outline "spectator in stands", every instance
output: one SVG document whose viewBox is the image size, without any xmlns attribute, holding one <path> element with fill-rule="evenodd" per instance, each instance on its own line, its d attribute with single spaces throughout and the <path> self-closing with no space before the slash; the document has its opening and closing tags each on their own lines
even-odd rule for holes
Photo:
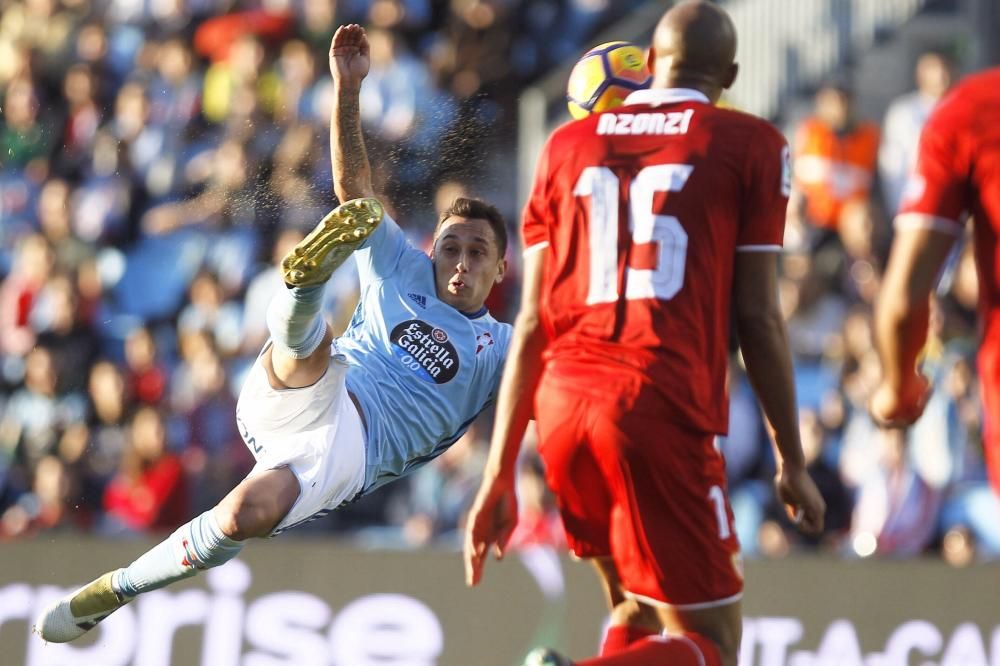
<svg viewBox="0 0 1000 666">
<path fill-rule="evenodd" d="M 213 63 L 205 72 L 203 96 L 203 113 L 208 120 L 217 123 L 223 122 L 231 109 L 231 105 L 235 98 L 233 92 L 245 88 L 256 91 L 259 84 L 259 76 L 262 71 L 266 56 L 266 52 L 262 43 L 256 36 L 249 34 L 239 36 L 229 47 L 228 52 L 225 58 Z"/>
<path fill-rule="evenodd" d="M 31 469 L 38 460 L 54 450 L 62 430 L 76 420 L 82 419 L 84 415 L 83 402 L 72 394 L 60 395 L 57 390 L 59 382 L 59 372 L 53 363 L 53 357 L 49 350 L 40 346 L 32 349 L 26 356 L 23 386 L 12 394 L 5 407 L 3 417 L 0 421 L 0 449 L 3 453 L 2 458 L 8 458 L 25 469 Z M 4 461 L 0 461 L 0 468 L 4 467 Z"/>
<path fill-rule="evenodd" d="M 154 406 L 159 405 L 165 396 L 168 375 L 166 366 L 159 360 L 157 346 L 152 334 L 147 327 L 139 326 L 129 333 L 125 341 L 126 383 L 128 393 L 137 404 Z"/>
<path fill-rule="evenodd" d="M 413 474 L 409 481 L 409 488 L 405 503 L 408 514 L 403 521 L 403 538 L 408 544 L 417 545 L 439 538 L 456 547 L 460 542 L 461 535 L 459 528 L 463 516 L 476 492 L 485 456 L 486 442 L 483 438 L 484 430 L 477 423 L 454 445 L 443 454 Z"/>
<path fill-rule="evenodd" d="M 77 237 L 72 226 L 71 209 L 71 197 L 73 190 L 68 181 L 60 178 L 53 178 L 46 181 L 42 187 L 36 209 L 39 226 L 54 254 L 54 268 L 61 272 L 71 273 L 76 271 L 84 260 L 95 255 L 95 248 Z"/>
<path fill-rule="evenodd" d="M 730 359 L 729 381 L 730 423 L 728 436 L 718 439 L 718 444 L 725 457 L 726 475 L 729 486 L 728 491 L 735 518 L 734 525 L 744 553 L 750 556 L 758 553 L 758 532 L 764 519 L 764 511 L 773 493 L 771 486 L 774 472 L 773 457 L 766 448 L 768 443 L 761 414 L 748 380 L 738 360 Z"/>
<path fill-rule="evenodd" d="M 506 23 L 517 10 L 509 3 L 493 2 L 489 0 L 451 0 L 451 13 L 446 30 L 447 41 L 441 46 L 448 55 L 450 75 L 450 92 L 460 100 L 469 100 L 482 90 L 506 78 L 510 71 L 511 60 L 508 56 L 512 39 L 511 31 L 507 29 Z"/>
<path fill-rule="evenodd" d="M 178 319 L 179 332 L 185 333 L 189 331 L 207 331 L 214 341 L 215 346 L 223 356 L 231 356 L 239 350 L 241 339 L 241 309 L 237 303 L 225 299 L 224 291 L 217 277 L 208 271 L 202 271 L 192 281 L 189 291 L 189 303 L 181 312 Z"/>
<path fill-rule="evenodd" d="M 293 122 L 310 115 L 313 103 L 314 87 L 316 83 L 316 63 L 308 44 L 299 40 L 290 40 L 283 44 L 274 70 L 277 101 L 275 107 L 275 116 L 283 123 Z"/>
<path fill-rule="evenodd" d="M 883 124 L 883 136 L 878 155 L 878 164 L 885 207 L 890 214 L 894 214 L 898 208 L 906 180 L 914 165 L 921 130 L 933 108 L 950 87 L 954 79 L 954 63 L 945 53 L 937 51 L 925 51 L 917 60 L 915 70 L 916 90 L 895 98 L 887 110 Z"/>
<path fill-rule="evenodd" d="M 120 522 L 126 529 L 142 532 L 164 530 L 173 526 L 177 520 L 188 513 L 186 484 L 180 459 L 168 450 L 165 425 L 160 415 L 154 407 L 145 406 L 136 411 L 129 423 L 126 441 L 117 473 L 105 489 L 103 503 L 108 516 Z"/>
<path fill-rule="evenodd" d="M 122 86 L 115 99 L 114 112 L 109 128 L 116 139 L 121 143 L 128 160 L 128 167 L 134 182 L 142 186 L 154 196 L 164 196 L 167 191 L 162 181 L 155 180 L 158 173 L 153 170 L 154 165 L 162 158 L 166 140 L 164 127 L 150 123 L 150 108 L 149 99 L 143 85 L 137 81 L 131 81 Z"/>
<path fill-rule="evenodd" d="M 48 161 L 55 136 L 47 130 L 46 125 L 40 115 L 40 103 L 38 90 L 31 79 L 18 79 L 10 83 L 6 90 L 3 108 L 3 125 L 0 131 L 0 165 L 7 167 L 26 168 L 31 176 L 37 181 L 48 172 Z"/>
<path fill-rule="evenodd" d="M 101 109 L 106 109 L 111 106 L 116 88 L 121 84 L 120 72 L 114 72 L 109 61 L 108 26 L 98 20 L 91 20 L 80 26 L 73 40 L 72 51 L 67 58 L 70 62 L 74 60 L 89 67 L 95 79 L 95 96 Z M 120 51 L 123 44 L 120 40 L 118 47 Z"/>
<path fill-rule="evenodd" d="M 835 291 L 835 277 L 829 265 L 820 259 L 829 258 L 830 253 L 813 255 L 802 252 L 785 254 L 781 259 L 783 274 L 778 283 L 791 347 L 799 362 L 820 360 L 831 346 L 831 342 L 839 335 L 846 309 L 845 301 Z"/>
<path fill-rule="evenodd" d="M 6 508 L 0 516 L 0 539 L 31 536 L 41 531 L 71 526 L 74 511 L 68 505 L 73 492 L 74 481 L 61 460 L 54 455 L 45 455 L 34 467 L 30 490 L 21 495 L 16 503 Z"/>
<path fill-rule="evenodd" d="M 189 124 L 196 121 L 201 110 L 201 77 L 194 71 L 194 56 L 190 45 L 180 37 L 174 37 L 164 41 L 159 47 L 155 74 L 148 88 L 150 97 L 150 121 L 169 128 L 168 137 L 178 141 L 183 139 Z"/>
<path fill-rule="evenodd" d="M 234 485 L 247 474 L 253 465 L 254 461 L 239 434 L 233 415 L 235 411 L 235 399 L 226 382 L 226 368 L 218 356 L 208 356 L 196 366 L 194 384 L 198 397 L 197 405 L 188 415 L 192 443 L 206 451 L 210 457 L 208 472 L 214 472 L 214 488 L 222 488 Z"/>
<path fill-rule="evenodd" d="M 105 291 L 105 277 L 101 275 L 101 271 L 96 258 L 87 258 L 80 266 L 76 273 L 76 286 L 78 298 L 78 308 L 80 321 L 90 329 L 100 344 L 102 332 L 110 320 L 110 308 Z"/>
<path fill-rule="evenodd" d="M 796 130 L 793 145 L 794 188 L 788 207 L 790 225 L 794 227 L 804 223 L 820 231 L 815 241 L 821 243 L 837 233 L 847 216 L 870 216 L 870 196 L 874 180 L 879 132 L 876 124 L 856 119 L 852 89 L 844 81 L 832 80 L 823 84 L 815 95 L 815 114 L 802 121 Z"/>
<path fill-rule="evenodd" d="M 276 223 L 283 227 L 290 226 L 302 229 L 309 229 L 315 220 L 325 215 L 327 202 L 326 189 L 319 184 L 324 178 L 329 182 L 327 151 L 317 149 L 317 145 L 322 143 L 316 126 L 308 122 L 296 122 L 287 127 L 274 153 L 268 196 L 264 205 Z"/>
<path fill-rule="evenodd" d="M 73 193 L 73 228 L 76 235 L 96 249 L 95 243 L 118 245 L 132 234 L 134 230 L 130 228 L 132 205 L 145 194 L 133 187 L 131 164 L 126 152 L 127 146 L 106 127 L 96 133 L 90 156 L 89 164 L 84 168 L 79 185 Z"/>
<path fill-rule="evenodd" d="M 88 386 L 88 393 L 90 400 L 90 413 L 87 421 L 90 439 L 87 450 L 88 471 L 94 484 L 102 487 L 113 476 L 119 465 L 126 438 L 126 426 L 131 406 L 126 393 L 124 379 L 119 368 L 110 361 L 104 359 L 96 362 L 91 368 Z"/>
<path fill-rule="evenodd" d="M 803 449 L 809 473 L 815 481 L 826 503 L 827 507 L 823 533 L 817 537 L 806 536 L 791 528 L 785 531 L 798 541 L 813 545 L 823 545 L 831 550 L 838 549 L 841 541 L 846 537 L 851 521 L 851 514 L 853 499 L 844 482 L 836 465 L 836 459 L 830 451 L 832 437 L 816 410 L 806 408 L 800 412 L 800 430 L 802 434 Z M 775 515 L 785 516 L 780 511 L 780 507 L 775 507 Z"/>
<path fill-rule="evenodd" d="M 844 474 L 849 483 L 856 488 L 857 496 L 851 528 L 851 544 L 856 554 L 862 556 L 877 554 L 899 556 L 914 556 L 923 552 L 935 535 L 943 498 L 941 491 L 928 485 L 909 461 L 906 452 L 906 434 L 899 430 L 879 430 L 873 426 L 863 431 L 856 429 L 859 439 L 845 437 Z"/>
<path fill-rule="evenodd" d="M 86 161 L 98 128 L 101 124 L 102 116 L 96 97 L 96 85 L 93 73 L 87 64 L 75 64 L 67 71 L 63 81 L 63 92 L 66 108 L 66 115 L 61 140 L 62 148 L 57 154 L 54 168 L 60 173 L 71 174 L 80 170 Z"/>
<path fill-rule="evenodd" d="M 54 275 L 41 291 L 31 316 L 33 329 L 38 332 L 37 343 L 50 351 L 55 367 L 59 369 L 59 383 L 56 390 L 61 394 L 82 392 L 86 388 L 88 369 L 98 354 L 96 341 L 87 323 L 82 320 L 75 283 L 69 275 Z"/>
<path fill-rule="evenodd" d="M 298 10 L 297 23 L 297 32 L 314 50 L 325 51 L 328 47 L 339 22 L 351 22 L 350 18 L 342 16 L 343 11 L 338 6 L 345 3 L 330 2 L 326 0 L 303 0 Z"/>
<path fill-rule="evenodd" d="M 426 66 L 411 54 L 405 44 L 392 32 L 376 29 L 368 31 L 368 37 L 371 48 L 371 69 L 361 95 L 362 120 L 364 127 L 388 142 L 404 142 L 412 136 L 419 119 L 417 113 L 418 96 L 426 93 L 430 81 Z"/>
<path fill-rule="evenodd" d="M 18 244 L 11 271 L 0 287 L 0 353 L 16 357 L 23 357 L 35 345 L 36 333 L 30 324 L 30 314 L 36 298 L 50 276 L 54 261 L 51 249 L 42 236 L 33 234 L 25 237 Z"/>
</svg>

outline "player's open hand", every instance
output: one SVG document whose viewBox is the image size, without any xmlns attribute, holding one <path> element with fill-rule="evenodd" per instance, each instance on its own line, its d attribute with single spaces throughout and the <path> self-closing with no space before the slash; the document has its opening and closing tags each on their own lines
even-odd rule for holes
<svg viewBox="0 0 1000 666">
<path fill-rule="evenodd" d="M 329 67 L 334 80 L 341 85 L 360 87 L 362 81 L 368 74 L 370 67 L 370 48 L 366 32 L 360 25 L 354 24 L 340 26 L 336 31 L 331 43 L 329 55 Z"/>
<path fill-rule="evenodd" d="M 467 586 L 475 586 L 480 582 L 484 567 L 491 545 L 498 560 L 502 559 L 511 535 L 517 524 L 518 508 L 515 486 L 512 479 L 485 477 L 467 519 L 464 549 L 464 560 Z"/>
<path fill-rule="evenodd" d="M 914 373 L 902 387 L 897 388 L 885 382 L 881 382 L 873 394 L 869 404 L 869 412 L 878 426 L 889 428 L 897 428 L 910 426 L 922 415 L 931 394 L 931 385 L 925 376 L 919 373 Z"/>
<path fill-rule="evenodd" d="M 819 534 L 823 530 L 826 505 L 816 485 L 804 468 L 791 468 L 784 466 L 775 481 L 778 496 L 784 505 L 788 516 L 802 532 L 809 534 Z"/>
</svg>

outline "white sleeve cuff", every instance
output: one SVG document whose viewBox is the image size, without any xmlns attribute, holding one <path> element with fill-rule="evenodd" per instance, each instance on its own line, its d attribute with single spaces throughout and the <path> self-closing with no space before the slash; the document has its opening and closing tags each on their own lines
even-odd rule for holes
<svg viewBox="0 0 1000 666">
<path fill-rule="evenodd" d="M 534 253 L 548 247 L 549 245 L 549 241 L 542 241 L 525 248 L 522 252 L 522 256 L 526 256 Z"/>
<path fill-rule="evenodd" d="M 759 245 L 741 245 L 736 247 L 737 252 L 781 252 L 783 248 L 781 245 L 773 244 L 763 244 Z"/>
<path fill-rule="evenodd" d="M 894 221 L 894 228 L 897 230 L 912 229 L 924 229 L 942 232 L 956 236 L 961 236 L 964 230 L 964 226 L 955 220 L 949 218 L 922 213 L 913 212 L 897 215 Z"/>
</svg>

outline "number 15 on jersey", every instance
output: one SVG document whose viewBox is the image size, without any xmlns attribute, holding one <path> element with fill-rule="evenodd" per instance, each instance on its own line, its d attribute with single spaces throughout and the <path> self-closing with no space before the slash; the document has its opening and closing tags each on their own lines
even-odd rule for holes
<svg viewBox="0 0 1000 666">
<path fill-rule="evenodd" d="M 657 192 L 680 192 L 693 171 L 693 166 L 682 164 L 665 164 L 645 167 L 638 173 L 629 186 L 629 229 L 634 245 L 656 243 L 656 266 L 650 269 L 626 267 L 626 299 L 631 300 L 656 298 L 670 301 L 683 287 L 688 235 L 675 216 L 653 214 L 653 198 Z M 618 280 L 619 200 L 620 180 L 612 170 L 602 165 L 584 168 L 574 188 L 574 196 L 590 198 L 589 220 L 590 271 L 587 304 L 592 305 L 617 301 L 619 297 Z"/>
</svg>

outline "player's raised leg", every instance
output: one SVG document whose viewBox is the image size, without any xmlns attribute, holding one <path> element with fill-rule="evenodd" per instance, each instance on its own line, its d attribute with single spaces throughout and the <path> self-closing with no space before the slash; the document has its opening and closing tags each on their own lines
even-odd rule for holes
<svg viewBox="0 0 1000 666">
<path fill-rule="evenodd" d="M 58 600 L 42 611 L 33 628 L 47 642 L 66 642 L 78 638 L 140 594 L 161 588 L 194 575 L 199 571 L 224 564 L 239 553 L 246 538 L 267 536 L 289 512 L 299 495 L 299 483 L 290 469 L 282 467 L 251 475 L 230 492 L 217 506 L 183 525 L 163 541 L 142 555 L 127 567 L 107 572 L 87 585 Z"/>
<path fill-rule="evenodd" d="M 334 271 L 367 239 L 380 223 L 384 213 L 382 205 L 373 197 L 349 201 L 339 206 L 323 218 L 309 234 L 285 256 L 281 263 L 281 272 L 287 288 L 278 293 L 270 303 L 267 314 L 267 322 L 273 345 L 265 354 L 263 360 L 274 388 L 297 388 L 312 385 L 325 373 L 329 362 L 328 343 L 332 337 L 320 312 L 324 286 Z"/>
</svg>

